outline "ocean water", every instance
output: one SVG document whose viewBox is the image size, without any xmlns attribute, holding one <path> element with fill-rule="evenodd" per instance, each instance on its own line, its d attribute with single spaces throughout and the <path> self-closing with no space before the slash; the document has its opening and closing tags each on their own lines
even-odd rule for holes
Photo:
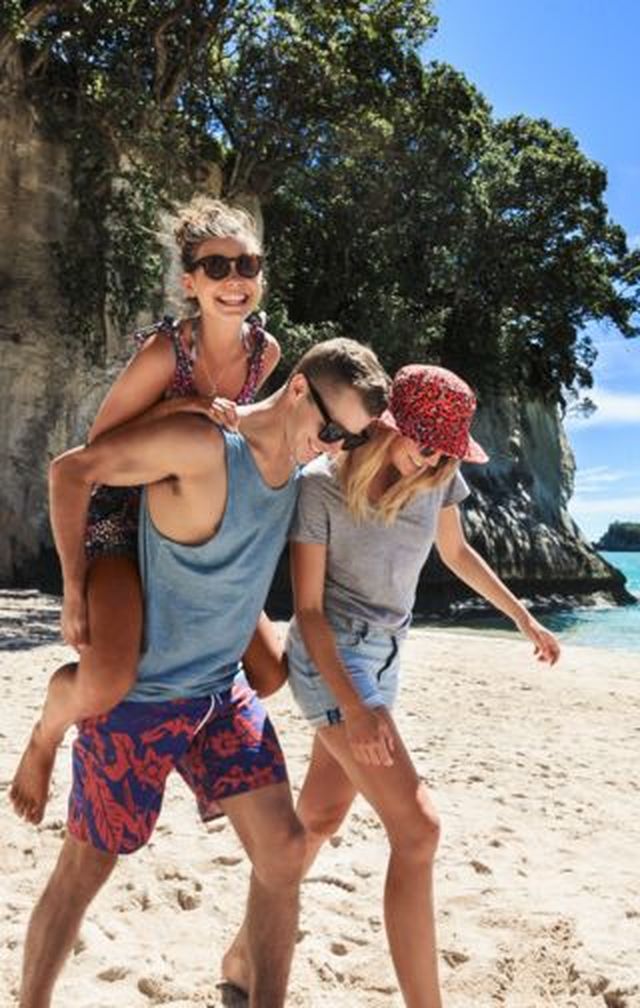
<svg viewBox="0 0 640 1008">
<path fill-rule="evenodd" d="M 540 621 L 560 637 L 561 641 L 567 644 L 640 652 L 640 552 L 602 552 L 601 556 L 624 574 L 627 579 L 626 588 L 639 599 L 639 603 L 625 606 L 602 606 L 581 608 L 539 615 Z M 499 616 L 464 617 L 452 623 L 438 621 L 438 625 L 450 627 L 457 630 L 469 629 L 493 632 L 513 632 L 513 625 L 506 618 Z"/>
<path fill-rule="evenodd" d="M 640 552 L 603 552 L 602 557 L 621 571 L 627 579 L 626 588 L 639 599 L 639 604 L 617 607 L 607 607 L 585 608 L 551 614 L 543 618 L 544 624 L 559 634 L 566 643 L 640 652 Z"/>
</svg>

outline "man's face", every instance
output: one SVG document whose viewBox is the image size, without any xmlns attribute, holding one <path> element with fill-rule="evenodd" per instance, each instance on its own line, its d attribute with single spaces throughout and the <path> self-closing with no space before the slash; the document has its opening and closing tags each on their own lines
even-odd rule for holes
<svg viewBox="0 0 640 1008">
<path fill-rule="evenodd" d="M 290 446 L 296 462 L 303 465 L 323 453 L 335 455 L 343 448 L 343 439 L 330 442 L 322 440 L 320 435 L 327 427 L 328 420 L 350 434 L 360 434 L 368 425 L 373 418 L 363 405 L 360 394 L 348 385 L 331 386 L 326 383 L 314 383 L 315 399 L 309 393 L 307 379 L 302 375 L 295 375 L 292 380 L 300 394 L 296 410 L 293 416 L 290 438 Z M 319 394 L 321 405 L 317 402 Z"/>
</svg>

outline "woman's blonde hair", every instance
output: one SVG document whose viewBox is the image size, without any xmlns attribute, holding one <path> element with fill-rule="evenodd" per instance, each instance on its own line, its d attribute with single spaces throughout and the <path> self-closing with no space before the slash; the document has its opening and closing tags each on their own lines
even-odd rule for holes
<svg viewBox="0 0 640 1008">
<path fill-rule="evenodd" d="M 394 522 L 400 510 L 420 493 L 435 488 L 454 474 L 459 467 L 460 460 L 443 455 L 436 465 L 425 471 L 419 470 L 412 476 L 402 477 L 384 492 L 377 501 L 372 502 L 369 495 L 374 479 L 386 463 L 388 452 L 394 439 L 400 435 L 395 431 L 377 426 L 367 443 L 353 452 L 344 452 L 337 463 L 338 470 L 348 509 L 355 520 L 376 519 L 388 526 Z"/>
<path fill-rule="evenodd" d="M 176 242 L 180 251 L 182 266 L 187 271 L 192 269 L 198 248 L 205 240 L 213 238 L 234 238 L 244 242 L 258 253 L 263 252 L 256 222 L 249 212 L 243 208 L 199 195 L 193 199 L 181 212 L 174 233 Z"/>
</svg>

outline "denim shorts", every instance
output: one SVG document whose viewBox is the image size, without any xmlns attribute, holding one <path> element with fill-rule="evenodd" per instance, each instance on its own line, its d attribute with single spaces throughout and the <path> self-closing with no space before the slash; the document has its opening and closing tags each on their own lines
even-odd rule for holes
<svg viewBox="0 0 640 1008">
<path fill-rule="evenodd" d="M 340 657 L 365 705 L 372 708 L 383 706 L 392 709 L 398 690 L 400 644 L 405 632 L 394 633 L 358 619 L 339 621 L 332 620 L 331 624 Z M 289 681 L 294 697 L 304 716 L 315 728 L 340 723 L 342 716 L 337 700 L 308 655 L 295 619 L 290 624 L 286 645 L 289 668 Z"/>
</svg>

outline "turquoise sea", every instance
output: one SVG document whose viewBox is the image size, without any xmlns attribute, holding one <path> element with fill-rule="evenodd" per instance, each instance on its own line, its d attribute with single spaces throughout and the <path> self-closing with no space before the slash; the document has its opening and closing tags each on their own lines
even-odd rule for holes
<svg viewBox="0 0 640 1008">
<path fill-rule="evenodd" d="M 619 607 L 601 607 L 577 609 L 548 615 L 543 618 L 543 622 L 551 629 L 560 634 L 563 640 L 567 643 L 640 652 L 640 552 L 602 552 L 601 554 L 605 560 L 620 570 L 627 578 L 626 588 L 639 599 L 639 604 Z"/>
<path fill-rule="evenodd" d="M 538 617 L 542 623 L 558 634 L 563 643 L 640 652 L 640 552 L 604 552 L 600 555 L 625 575 L 629 592 L 638 598 L 639 603 L 625 606 L 601 606 L 576 609 L 545 614 Z M 513 624 L 501 617 L 458 618 L 452 626 L 456 629 L 476 629 L 486 631 L 510 631 Z M 448 626 L 446 621 L 438 625 Z"/>
</svg>

